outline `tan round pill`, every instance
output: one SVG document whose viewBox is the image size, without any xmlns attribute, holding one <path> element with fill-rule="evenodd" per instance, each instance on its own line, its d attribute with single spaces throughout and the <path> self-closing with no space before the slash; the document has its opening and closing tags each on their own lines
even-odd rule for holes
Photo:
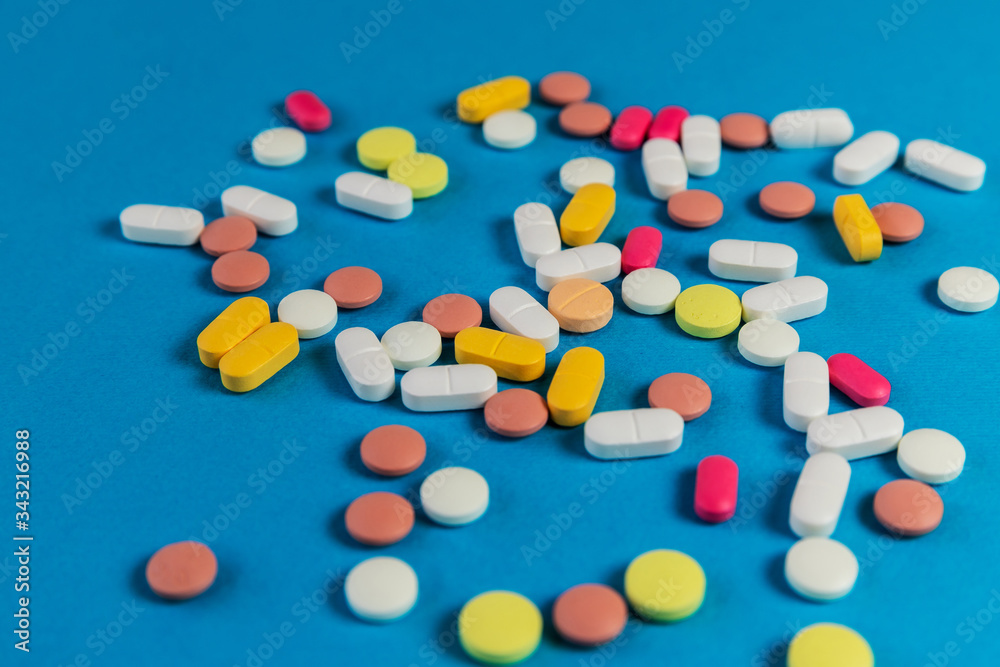
<svg viewBox="0 0 1000 667">
<path fill-rule="evenodd" d="M 227 253 L 242 250 L 249 250 L 255 243 L 257 239 L 257 230 L 253 222 L 247 218 L 239 216 L 226 216 L 213 221 L 206 226 L 199 237 L 200 243 L 204 251 L 210 255 L 217 257 Z"/>
<path fill-rule="evenodd" d="M 941 497 L 931 486 L 913 479 L 898 479 L 883 485 L 875 495 L 873 506 L 875 517 L 889 532 L 904 536 L 920 536 L 935 530 L 942 520 L 944 507 Z"/>
<path fill-rule="evenodd" d="M 577 73 L 565 71 L 551 73 L 542 78 L 538 87 L 540 97 L 546 102 L 552 105 L 559 106 L 585 101 L 589 97 L 591 90 L 591 85 L 588 79 Z"/>
<path fill-rule="evenodd" d="M 403 425 L 384 425 L 371 430 L 362 440 L 360 447 L 361 458 L 364 465 L 375 474 L 394 477 L 405 475 L 417 469 L 424 461 L 426 454 L 426 443 L 422 435 L 414 429 Z"/>
<path fill-rule="evenodd" d="M 482 309 L 476 301 L 468 296 L 460 294 L 444 294 L 428 302 L 424 308 L 422 314 L 423 321 L 435 327 L 443 338 L 453 338 L 461 331 L 466 328 L 479 326 L 482 321 Z"/>
<path fill-rule="evenodd" d="M 204 544 L 194 541 L 182 541 L 166 545 L 158 550 L 148 561 L 145 572 L 147 582 L 154 593 L 165 599 L 184 600 L 198 596 L 210 587 L 216 578 L 218 567 L 216 557 L 210 548 Z"/>
<path fill-rule="evenodd" d="M 576 278 L 563 281 L 555 285 L 549 293 L 548 300 L 548 310 L 555 317 L 561 329 L 572 332 L 587 333 L 601 329 L 610 322 L 613 312 L 614 299 L 610 290 L 599 282 L 583 278 Z"/>
<path fill-rule="evenodd" d="M 345 523 L 348 533 L 357 541 L 370 546 L 386 546 L 400 541 L 411 531 L 414 523 L 414 509 L 406 499 L 396 494 L 387 492 L 373 492 L 361 496 L 353 501 L 348 507 L 345 516 Z"/>
<path fill-rule="evenodd" d="M 685 190 L 672 195 L 668 201 L 667 211 L 670 218 L 679 225 L 691 228 L 702 228 L 710 226 L 718 222 L 722 217 L 724 208 L 721 199 L 713 193 L 703 190 Z"/>
<path fill-rule="evenodd" d="M 213 282 L 221 289 L 231 292 L 239 293 L 251 291 L 263 285 L 269 277 L 269 265 L 266 259 L 260 254 L 247 250 L 241 250 L 224 254 L 217 258 L 213 264 L 211 271 Z"/>
<path fill-rule="evenodd" d="M 484 414 L 487 427 L 499 435 L 512 438 L 526 437 L 540 430 L 547 423 L 549 415 L 547 404 L 544 398 L 536 392 L 522 388 L 511 388 L 493 395 L 484 405 Z"/>
<path fill-rule="evenodd" d="M 767 121 L 761 117 L 754 114 L 739 112 L 724 116 L 720 121 L 721 140 L 728 146 L 739 149 L 749 149 L 763 147 L 769 141 L 769 127 Z"/>
<path fill-rule="evenodd" d="M 657 408 L 668 408 L 674 410 L 686 421 L 690 421 L 704 414 L 709 409 L 712 399 L 711 391 L 708 385 L 701 379 L 696 376 L 685 373 L 669 373 L 658 378 L 651 383 L 648 392 L 648 399 L 650 407 Z"/>
<path fill-rule="evenodd" d="M 924 228 L 924 219 L 921 213 L 911 206 L 896 202 L 887 202 L 872 206 L 871 211 L 882 234 L 884 240 L 897 243 L 907 242 L 919 237 Z"/>
<path fill-rule="evenodd" d="M 614 588 L 601 584 L 580 584 L 565 591 L 556 599 L 552 611 L 553 624 L 558 632 L 566 641 L 583 646 L 597 646 L 612 641 L 621 634 L 625 627 L 628 617 L 628 608 L 624 599 Z"/>
<path fill-rule="evenodd" d="M 563 108 L 559 115 L 559 123 L 561 128 L 570 135 L 582 137 L 592 137 L 600 135 L 607 131 L 612 122 L 612 115 L 609 109 L 600 104 L 589 102 L 576 102 Z"/>
<path fill-rule="evenodd" d="M 333 271 L 325 280 L 323 290 L 333 298 L 339 308 L 356 309 L 372 304 L 381 296 L 383 286 L 381 278 L 378 273 L 366 267 L 350 266 Z"/>
<path fill-rule="evenodd" d="M 804 217 L 813 211 L 815 204 L 815 195 L 811 189 L 804 185 L 794 182 L 775 182 L 762 189 L 759 196 L 759 203 L 762 210 L 772 216 L 784 219 L 794 219 Z"/>
</svg>

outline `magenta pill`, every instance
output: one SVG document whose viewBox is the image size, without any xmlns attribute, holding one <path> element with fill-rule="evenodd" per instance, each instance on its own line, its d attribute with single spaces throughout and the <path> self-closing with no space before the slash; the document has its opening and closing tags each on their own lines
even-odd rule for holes
<svg viewBox="0 0 1000 667">
<path fill-rule="evenodd" d="M 682 122 L 690 115 L 687 110 L 679 106 L 668 106 L 659 110 L 653 120 L 647 135 L 648 139 L 659 138 L 665 138 L 670 139 L 676 142 L 679 141 Z"/>
<path fill-rule="evenodd" d="M 697 466 L 694 508 L 697 515 L 706 522 L 717 523 L 727 521 L 735 514 L 737 501 L 738 481 L 738 465 L 727 457 L 720 455 L 712 455 L 703 459 Z"/>
<path fill-rule="evenodd" d="M 662 247 L 662 234 L 658 229 L 648 226 L 640 226 L 631 230 L 626 239 L 621 255 L 622 273 L 627 274 L 637 269 L 655 267 Z"/>
<path fill-rule="evenodd" d="M 623 151 L 632 151 L 638 149 L 644 141 L 648 130 L 653 121 L 653 113 L 648 109 L 641 106 L 629 106 L 622 110 L 612 125 L 609 136 L 609 141 L 615 149 Z"/>
<path fill-rule="evenodd" d="M 891 386 L 888 380 L 855 355 L 844 353 L 832 355 L 828 360 L 828 364 L 831 384 L 845 394 L 853 401 L 862 407 L 883 406 L 889 401 Z"/>
</svg>

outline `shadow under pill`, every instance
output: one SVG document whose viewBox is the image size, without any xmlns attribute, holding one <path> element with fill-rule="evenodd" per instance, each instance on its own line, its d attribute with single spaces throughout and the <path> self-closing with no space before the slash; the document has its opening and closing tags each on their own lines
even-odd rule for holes
<svg viewBox="0 0 1000 667">
<path fill-rule="evenodd" d="M 789 511 L 792 495 L 798 479 L 798 472 L 792 471 L 785 471 L 784 483 L 780 484 L 775 480 L 774 476 L 760 483 L 754 483 L 752 489 L 748 489 L 749 494 L 744 502 L 748 502 L 753 509 L 755 494 L 761 494 L 767 499 L 767 492 L 774 484 L 775 490 L 762 510 L 765 524 L 768 528 L 776 533 L 787 536 L 796 537 L 791 530 L 789 523 Z"/>
<path fill-rule="evenodd" d="M 855 512 L 856 515 L 864 527 L 875 533 L 881 534 L 886 532 L 875 516 L 874 511 L 874 504 L 875 492 L 869 492 L 864 495 L 857 505 Z"/>
<path fill-rule="evenodd" d="M 720 280 L 711 274 L 707 267 L 708 265 L 708 255 L 697 254 L 687 257 L 684 261 L 688 270 L 700 276 L 715 281 Z"/>
<path fill-rule="evenodd" d="M 766 578 L 774 589 L 785 597 L 797 600 L 803 599 L 794 592 L 788 584 L 784 572 L 785 554 L 777 554 L 770 559 L 767 564 Z"/>
<path fill-rule="evenodd" d="M 108 219 L 100 223 L 99 228 L 99 232 L 102 237 L 129 242 L 122 236 L 120 219 Z"/>
<path fill-rule="evenodd" d="M 320 187 L 317 193 L 317 199 L 324 204 L 331 206 L 339 206 L 336 200 L 336 189 L 334 185 Z"/>
<path fill-rule="evenodd" d="M 172 601 L 160 597 L 151 590 L 145 576 L 145 572 L 148 558 L 135 566 L 132 571 L 129 580 L 129 585 L 132 590 L 133 594 L 142 599 L 151 602 L 164 602 L 168 603 Z"/>
<path fill-rule="evenodd" d="M 705 524 L 697 515 L 694 510 L 694 505 L 695 491 L 697 476 L 697 467 L 691 467 L 681 472 L 674 489 L 674 510 L 683 517 L 693 523 L 700 524 Z"/>
<path fill-rule="evenodd" d="M 925 301 L 932 306 L 939 307 L 943 305 L 938 295 L 938 279 L 930 279 L 924 285 L 922 291 Z M 949 310 L 949 315 L 953 314 L 954 311 Z"/>
</svg>

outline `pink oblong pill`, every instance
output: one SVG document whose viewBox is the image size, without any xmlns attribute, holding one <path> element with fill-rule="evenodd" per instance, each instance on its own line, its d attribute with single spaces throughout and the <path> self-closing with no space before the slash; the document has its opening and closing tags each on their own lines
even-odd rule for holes
<svg viewBox="0 0 1000 667">
<path fill-rule="evenodd" d="M 706 522 L 717 523 L 727 521 L 735 514 L 737 501 L 738 481 L 738 465 L 727 457 L 720 455 L 712 455 L 703 459 L 697 467 L 694 508 L 697 515 Z"/>
<path fill-rule="evenodd" d="M 856 356 L 846 353 L 839 353 L 829 357 L 828 362 L 831 384 L 845 394 L 853 401 L 862 407 L 883 406 L 889 401 L 891 386 L 888 380 Z"/>
<path fill-rule="evenodd" d="M 321 132 L 329 127 L 332 119 L 330 110 L 313 92 L 302 90 L 290 93 L 285 100 L 285 107 L 286 111 L 295 124 L 302 130 L 308 132 Z"/>
<path fill-rule="evenodd" d="M 624 244 L 621 257 L 622 271 L 626 275 L 637 269 L 655 267 L 662 247 L 662 234 L 658 229 L 648 226 L 642 226 L 631 229 Z"/>
<path fill-rule="evenodd" d="M 659 110 L 653 120 L 647 135 L 647 139 L 660 138 L 667 138 L 677 142 L 680 137 L 681 124 L 689 116 L 689 112 L 685 109 L 679 106 L 667 106 Z"/>
<path fill-rule="evenodd" d="M 641 106 L 630 106 L 623 109 L 616 119 L 610 131 L 609 141 L 615 149 L 623 151 L 630 151 L 638 149 L 644 141 L 648 130 L 653 120 L 653 113 L 648 109 Z"/>
</svg>

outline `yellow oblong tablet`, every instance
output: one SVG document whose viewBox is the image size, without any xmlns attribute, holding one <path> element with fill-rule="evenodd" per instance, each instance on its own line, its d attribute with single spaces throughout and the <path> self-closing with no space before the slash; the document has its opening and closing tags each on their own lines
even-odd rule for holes
<svg viewBox="0 0 1000 667">
<path fill-rule="evenodd" d="M 416 140 L 412 133 L 399 127 L 386 126 L 372 129 L 364 133 L 358 140 L 356 145 L 358 160 L 367 168 L 380 171 L 386 170 L 393 161 L 416 151 Z"/>
<path fill-rule="evenodd" d="M 563 241 L 569 246 L 577 246 L 595 243 L 608 225 L 615 211 L 616 194 L 614 188 L 602 183 L 590 183 L 578 189 L 560 217 L 560 233 Z"/>
<path fill-rule="evenodd" d="M 200 359 L 203 364 L 211 368 L 218 368 L 223 356 L 253 333 L 270 322 L 270 315 L 267 303 L 258 297 L 243 297 L 231 303 L 200 333 L 197 339 L 197 345 Z"/>
<path fill-rule="evenodd" d="M 547 395 L 547 401 L 552 421 L 559 425 L 570 427 L 579 425 L 589 419 L 594 409 L 602 387 L 605 376 L 603 355 L 597 350 L 589 347 L 578 347 L 565 352 L 553 376 Z"/>
<path fill-rule="evenodd" d="M 875 661 L 873 652 L 869 644 L 859 633 L 845 626 L 832 623 L 817 623 L 804 628 L 795 635 L 788 646 L 787 667 L 874 667 Z"/>
<path fill-rule="evenodd" d="M 522 595 L 508 591 L 489 591 L 473 598 L 464 605 L 458 616 L 459 639 L 464 650 L 473 658 L 486 663 L 504 665 L 519 662 L 530 656 L 540 643 L 543 626 L 543 619 L 536 605 Z"/>
<path fill-rule="evenodd" d="M 247 392 L 259 386 L 293 360 L 299 352 L 298 332 L 292 324 L 278 322 L 265 325 L 236 346 L 223 357 L 219 365 L 222 382 L 227 389 L 236 392 Z"/>
<path fill-rule="evenodd" d="M 739 297 L 727 288 L 712 284 L 695 285 L 682 291 L 675 301 L 675 318 L 680 328 L 690 335 L 701 338 L 718 338 L 729 334 L 739 326 L 742 316 L 742 305 Z"/>
<path fill-rule="evenodd" d="M 388 167 L 387 175 L 389 179 L 407 186 L 411 189 L 413 198 L 418 199 L 430 197 L 439 193 L 448 185 L 448 168 L 444 160 L 435 155 L 427 153 L 410 153 L 394 160 Z"/>
<path fill-rule="evenodd" d="M 459 332 L 454 338 L 456 362 L 460 364 L 484 364 L 494 369 L 499 377 L 511 380 L 525 382 L 537 379 L 544 373 L 546 352 L 542 343 L 532 339 L 482 327 L 469 327 Z"/>
<path fill-rule="evenodd" d="M 625 571 L 625 596 L 638 615 L 649 620 L 664 622 L 678 621 L 688 617 L 699 609 L 704 599 L 706 584 L 705 574 L 698 562 L 680 551 L 661 549 L 644 553 L 634 559 Z"/>
<path fill-rule="evenodd" d="M 840 195 L 835 199 L 833 214 L 836 227 L 848 251 L 855 262 L 871 261 L 880 258 L 883 246 L 883 237 L 877 222 L 863 198 L 860 194 Z"/>
<path fill-rule="evenodd" d="M 457 111 L 459 119 L 467 123 L 481 123 L 486 117 L 499 111 L 523 109 L 530 103 L 531 85 L 527 80 L 518 76 L 508 76 L 486 82 L 462 91 L 457 97 Z"/>
</svg>

